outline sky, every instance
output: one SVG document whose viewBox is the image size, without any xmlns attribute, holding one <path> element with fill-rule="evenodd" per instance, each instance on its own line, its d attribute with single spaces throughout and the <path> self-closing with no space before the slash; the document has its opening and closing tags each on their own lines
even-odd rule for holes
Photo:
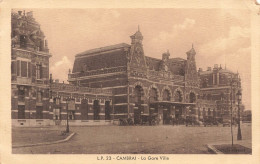
<svg viewBox="0 0 260 164">
<path fill-rule="evenodd" d="M 213 67 L 216 63 L 232 71 L 239 72 L 242 80 L 243 103 L 247 109 L 251 109 L 251 54 L 250 21 L 250 10 L 220 9 L 28 9 L 26 11 L 32 11 L 36 21 L 40 24 L 48 42 L 49 48 L 52 55 L 50 59 L 50 71 L 55 79 L 66 82 L 67 78 L 68 70 L 73 68 L 75 54 L 91 49 L 121 43 L 131 43 L 130 36 L 136 32 L 139 25 L 141 31 L 144 37 L 143 41 L 144 51 L 145 55 L 157 58 L 161 58 L 161 54 L 169 50 L 171 58 L 176 57 L 186 58 L 186 52 L 190 50 L 193 43 L 196 53 L 196 57 L 197 69 L 202 67 L 204 71 L 208 67 Z"/>
</svg>

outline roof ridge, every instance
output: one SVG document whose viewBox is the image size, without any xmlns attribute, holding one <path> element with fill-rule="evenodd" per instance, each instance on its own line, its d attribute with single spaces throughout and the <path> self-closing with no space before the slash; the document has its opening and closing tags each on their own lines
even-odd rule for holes
<svg viewBox="0 0 260 164">
<path fill-rule="evenodd" d="M 77 54 L 76 53 L 76 57 L 79 56 L 81 56 L 94 53 L 102 52 L 116 49 L 125 47 L 129 47 L 130 45 L 126 43 L 120 43 L 118 44 L 110 45 L 96 48 L 90 49 Z"/>
</svg>

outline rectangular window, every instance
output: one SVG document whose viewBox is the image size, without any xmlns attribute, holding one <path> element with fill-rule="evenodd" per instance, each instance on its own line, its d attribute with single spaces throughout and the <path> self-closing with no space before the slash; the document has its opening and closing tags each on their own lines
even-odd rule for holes
<svg viewBox="0 0 260 164">
<path fill-rule="evenodd" d="M 18 101 L 20 101 L 24 102 L 25 100 L 25 91 L 23 89 L 19 89 L 18 92 Z"/>
<path fill-rule="evenodd" d="M 25 119 L 25 106 L 23 105 L 19 105 L 18 108 L 18 119 Z"/>
<path fill-rule="evenodd" d="M 45 75 L 45 67 L 42 67 L 41 65 L 40 70 L 40 79 L 44 78 L 45 77 L 44 73 Z"/>
<path fill-rule="evenodd" d="M 94 114 L 94 120 L 99 120 L 100 119 L 99 115 L 100 111 L 100 107 L 99 102 L 98 100 L 94 100 L 93 107 L 94 112 L 93 110 Z"/>
<path fill-rule="evenodd" d="M 53 109 L 53 111 L 54 115 L 53 113 L 53 119 L 58 120 L 60 119 L 60 109 Z"/>
<path fill-rule="evenodd" d="M 56 98 L 55 99 L 55 104 L 58 105 L 60 104 L 60 99 Z"/>
<path fill-rule="evenodd" d="M 37 92 L 37 102 L 42 102 L 42 92 L 38 91 L 40 92 Z"/>
<path fill-rule="evenodd" d="M 21 61 L 21 76 L 23 77 L 27 77 L 27 62 L 23 61 Z"/>
<path fill-rule="evenodd" d="M 111 118 L 110 114 L 111 112 L 110 101 L 106 101 L 105 104 L 105 120 L 110 120 Z"/>
<path fill-rule="evenodd" d="M 75 118 L 75 111 L 69 111 L 68 117 L 69 115 L 69 120 L 74 120 Z"/>
<path fill-rule="evenodd" d="M 15 61 L 12 61 L 11 64 L 11 74 L 16 74 L 16 65 Z"/>
<path fill-rule="evenodd" d="M 43 107 L 41 106 L 36 106 L 36 119 L 43 119 Z"/>
<path fill-rule="evenodd" d="M 83 120 L 87 120 L 88 118 L 88 110 L 89 112 L 88 100 L 86 99 L 82 99 L 81 104 L 81 108 L 80 106 L 81 112 L 81 119 Z"/>
<path fill-rule="evenodd" d="M 17 60 L 17 76 L 20 76 L 20 62 L 21 61 Z"/>
<path fill-rule="evenodd" d="M 25 35 L 21 35 L 20 38 L 20 47 L 22 48 L 26 48 L 26 43 L 27 45 L 26 40 L 26 36 Z"/>
<path fill-rule="evenodd" d="M 42 71 L 40 70 L 42 70 L 41 65 L 38 65 L 37 63 L 36 68 L 36 79 L 41 79 L 41 75 Z"/>
</svg>

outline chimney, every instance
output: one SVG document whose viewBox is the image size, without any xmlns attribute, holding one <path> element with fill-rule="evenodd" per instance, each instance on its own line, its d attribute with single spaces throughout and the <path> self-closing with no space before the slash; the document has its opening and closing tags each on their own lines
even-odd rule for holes
<svg viewBox="0 0 260 164">
<path fill-rule="evenodd" d="M 57 79 L 56 78 L 55 83 L 59 83 L 59 79 Z"/>
<path fill-rule="evenodd" d="M 29 12 L 27 12 L 26 15 L 28 17 L 33 17 L 33 12 L 31 11 Z"/>
<path fill-rule="evenodd" d="M 22 12 L 23 11 L 18 11 L 18 13 L 21 17 Z"/>
<path fill-rule="evenodd" d="M 214 64 L 214 68 L 218 68 L 218 64 Z"/>
<path fill-rule="evenodd" d="M 211 67 L 209 67 L 208 66 L 207 71 L 211 71 Z"/>
<path fill-rule="evenodd" d="M 202 72 L 204 70 L 201 68 L 199 68 L 199 72 Z"/>
</svg>

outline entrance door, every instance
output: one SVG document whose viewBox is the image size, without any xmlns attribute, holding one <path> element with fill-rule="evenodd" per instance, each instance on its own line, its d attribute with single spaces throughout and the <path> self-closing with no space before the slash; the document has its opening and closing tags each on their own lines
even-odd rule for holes
<svg viewBox="0 0 260 164">
<path fill-rule="evenodd" d="M 141 122 L 141 112 L 140 105 L 139 107 L 135 107 L 134 112 L 134 124 L 140 124 Z"/>
<path fill-rule="evenodd" d="M 175 106 L 175 119 L 177 123 L 177 124 L 181 124 L 182 122 L 182 110 L 181 106 Z"/>
<path fill-rule="evenodd" d="M 144 96 L 143 89 L 142 87 L 138 85 L 138 87 L 137 85 L 134 89 L 134 100 L 135 104 L 134 111 L 134 124 L 140 124 L 141 122 L 141 114 L 142 108 L 141 104 L 143 103 L 143 98 Z"/>
<path fill-rule="evenodd" d="M 169 108 L 165 108 L 163 111 L 163 124 L 170 124 L 171 123 L 170 110 Z"/>
</svg>

